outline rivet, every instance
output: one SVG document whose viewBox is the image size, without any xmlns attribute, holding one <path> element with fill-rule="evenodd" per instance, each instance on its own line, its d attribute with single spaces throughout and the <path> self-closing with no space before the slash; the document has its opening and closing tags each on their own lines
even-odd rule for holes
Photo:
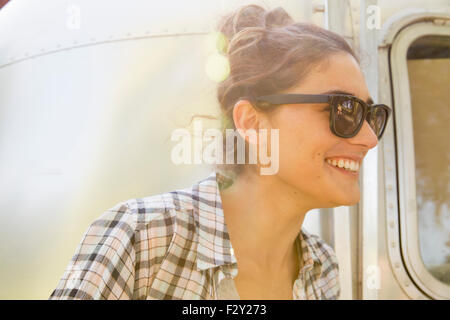
<svg viewBox="0 0 450 320">
<path fill-rule="evenodd" d="M 391 246 L 393 249 L 396 245 L 396 243 L 395 242 L 391 242 Z"/>
<path fill-rule="evenodd" d="M 434 24 L 439 25 L 445 25 L 446 23 L 447 22 L 443 19 L 434 19 L 433 22 Z"/>
<path fill-rule="evenodd" d="M 387 171 L 392 171 L 392 168 L 391 167 L 387 167 Z"/>
<path fill-rule="evenodd" d="M 410 284 L 407 280 L 404 284 L 407 288 Z"/>
<path fill-rule="evenodd" d="M 395 268 L 399 268 L 400 266 L 401 265 L 397 262 L 394 264 Z"/>
<path fill-rule="evenodd" d="M 390 227 L 393 228 L 394 228 L 395 224 L 392 220 L 389 224 Z"/>
<path fill-rule="evenodd" d="M 393 208 L 393 204 L 392 203 L 388 203 L 390 204 L 388 205 L 391 210 Z"/>
<path fill-rule="evenodd" d="M 392 190 L 393 186 L 390 184 L 387 186 L 388 190 Z"/>
<path fill-rule="evenodd" d="M 325 12 L 325 6 L 323 5 L 317 4 L 319 5 L 315 5 L 313 8 L 313 13 L 320 12 Z"/>
</svg>

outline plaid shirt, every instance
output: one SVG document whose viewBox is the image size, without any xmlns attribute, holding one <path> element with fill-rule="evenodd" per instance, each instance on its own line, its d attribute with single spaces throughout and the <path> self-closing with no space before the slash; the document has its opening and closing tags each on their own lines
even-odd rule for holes
<svg viewBox="0 0 450 320">
<path fill-rule="evenodd" d="M 223 278 L 229 280 L 237 275 L 237 262 L 225 224 L 219 189 L 223 176 L 213 171 L 207 178 L 196 183 L 192 187 L 143 198 L 131 199 L 118 204 L 105 212 L 91 224 L 85 233 L 61 279 L 49 299 L 218 299 L 217 291 Z M 293 299 L 338 299 L 340 291 L 338 276 L 338 263 L 333 249 L 317 236 L 310 234 L 301 228 L 297 239 L 301 245 L 303 256 L 303 266 L 293 287 Z"/>
</svg>

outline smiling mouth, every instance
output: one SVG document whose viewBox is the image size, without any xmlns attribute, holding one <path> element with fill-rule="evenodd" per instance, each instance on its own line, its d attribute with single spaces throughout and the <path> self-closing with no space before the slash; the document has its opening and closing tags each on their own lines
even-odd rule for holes
<svg viewBox="0 0 450 320">
<path fill-rule="evenodd" d="M 341 158 L 337 159 L 325 159 L 325 162 L 332 167 L 344 173 L 346 173 L 357 176 L 359 174 L 360 164 L 359 162 L 350 159 L 346 159 Z"/>
</svg>

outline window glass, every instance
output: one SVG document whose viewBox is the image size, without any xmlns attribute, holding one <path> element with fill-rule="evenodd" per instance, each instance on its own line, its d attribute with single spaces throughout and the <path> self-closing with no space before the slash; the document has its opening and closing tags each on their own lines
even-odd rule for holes
<svg viewBox="0 0 450 320">
<path fill-rule="evenodd" d="M 407 54 L 408 72 L 411 92 L 415 161 L 416 195 L 418 219 L 420 252 L 425 266 L 435 278 L 450 285 L 450 141 L 450 37 L 438 36 L 427 36 L 418 39 L 410 47 Z"/>
</svg>

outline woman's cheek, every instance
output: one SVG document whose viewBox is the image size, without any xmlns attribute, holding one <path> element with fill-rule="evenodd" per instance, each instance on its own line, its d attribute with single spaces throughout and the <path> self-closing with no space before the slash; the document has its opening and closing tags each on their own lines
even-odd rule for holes
<svg viewBox="0 0 450 320">
<path fill-rule="evenodd" d="M 279 144 L 279 154 L 278 152 L 279 160 L 279 166 L 280 172 L 284 175 L 294 175 L 302 170 L 303 166 L 302 159 L 303 152 L 302 151 L 303 147 L 302 143 L 297 140 L 294 135 L 284 134 L 283 135 L 283 131 L 280 131 Z"/>
</svg>

